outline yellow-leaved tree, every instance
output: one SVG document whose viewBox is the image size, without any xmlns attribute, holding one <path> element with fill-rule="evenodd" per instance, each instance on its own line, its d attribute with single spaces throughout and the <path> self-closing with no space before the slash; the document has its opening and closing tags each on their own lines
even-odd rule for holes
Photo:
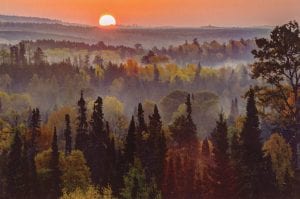
<svg viewBox="0 0 300 199">
<path fill-rule="evenodd" d="M 275 174 L 277 183 L 279 189 L 283 189 L 284 185 L 287 183 L 288 179 L 294 176 L 294 173 L 292 165 L 292 152 L 291 147 L 285 140 L 282 136 L 277 133 L 273 133 L 270 137 L 264 144 L 263 146 L 263 150 L 265 154 L 265 156 L 269 156 L 271 160 L 272 164 L 272 168 Z"/>
</svg>

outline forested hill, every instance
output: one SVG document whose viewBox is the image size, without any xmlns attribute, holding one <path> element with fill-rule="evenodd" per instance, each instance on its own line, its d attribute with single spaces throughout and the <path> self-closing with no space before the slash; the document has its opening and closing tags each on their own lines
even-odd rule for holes
<svg viewBox="0 0 300 199">
<path fill-rule="evenodd" d="M 270 32 L 270 27 L 248 27 L 244 28 L 232 27 L 216 27 L 184 28 L 168 27 L 152 28 L 132 27 L 118 26 L 117 28 L 108 30 L 90 26 L 85 26 L 65 23 L 60 21 L 41 18 L 23 17 L 11 17 L 0 15 L 0 43 L 17 43 L 22 40 L 52 39 L 59 40 L 68 40 L 85 42 L 90 43 L 101 41 L 111 45 L 120 45 L 133 46 L 137 43 L 141 43 L 144 47 L 151 48 L 155 46 L 159 47 L 173 45 L 177 45 L 184 42 L 186 40 L 192 40 L 196 37 L 200 42 L 216 40 L 222 42 L 232 39 L 252 39 L 256 37 L 266 37 Z"/>
</svg>

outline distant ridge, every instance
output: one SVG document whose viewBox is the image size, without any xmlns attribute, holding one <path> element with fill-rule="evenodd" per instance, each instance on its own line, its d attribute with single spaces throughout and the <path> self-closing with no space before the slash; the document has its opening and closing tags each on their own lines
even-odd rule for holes
<svg viewBox="0 0 300 199">
<path fill-rule="evenodd" d="M 128 26 L 124 25 L 120 25 L 112 29 L 104 29 L 99 27 L 65 22 L 60 20 L 35 17 L 11 16 L 0 14 L 0 43 L 13 44 L 23 40 L 36 40 L 43 39 L 66 40 L 90 43 L 90 44 L 102 41 L 106 44 L 113 45 L 118 45 L 133 46 L 138 43 L 142 44 L 145 48 L 162 47 L 167 47 L 171 45 L 178 45 L 183 43 L 186 41 L 193 41 L 196 37 L 200 43 L 215 40 L 221 43 L 231 40 L 248 39 L 253 39 L 257 37 L 267 37 L 272 29 L 265 27 L 220 27 L 209 25 L 210 26 L 190 27 L 162 26 L 160 27 L 146 27 L 134 25 Z"/>
<path fill-rule="evenodd" d="M 80 26 L 84 26 L 89 27 L 89 25 L 84 24 L 80 24 L 67 22 L 61 21 L 63 20 L 45 18 L 39 17 L 22 16 L 10 15 L 6 15 L 0 14 L 0 23 L 29 23 L 46 24 L 58 24 L 65 25 Z"/>
<path fill-rule="evenodd" d="M 58 23 L 64 23 L 60 20 L 52 19 L 36 17 L 19 16 L 11 15 L 1 15 L 0 13 L 0 22 L 6 22 L 23 23 L 49 23 L 53 24 Z"/>
</svg>

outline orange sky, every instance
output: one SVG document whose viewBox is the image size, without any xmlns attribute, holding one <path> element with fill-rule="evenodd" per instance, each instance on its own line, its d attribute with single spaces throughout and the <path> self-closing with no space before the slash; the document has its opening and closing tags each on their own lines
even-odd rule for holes
<svg viewBox="0 0 300 199">
<path fill-rule="evenodd" d="M 130 25 L 134 24 L 146 26 L 163 26 L 167 25 L 178 26 L 201 26 L 205 25 L 228 26 L 272 25 L 285 23 L 290 20 L 294 19 L 300 22 L 300 0 L 0 0 L 0 14 L 4 14 L 26 16 L 35 16 L 59 19 L 65 21 L 94 25 L 98 24 L 99 16 L 105 13 L 109 13 L 115 16 L 118 24 Z"/>
</svg>

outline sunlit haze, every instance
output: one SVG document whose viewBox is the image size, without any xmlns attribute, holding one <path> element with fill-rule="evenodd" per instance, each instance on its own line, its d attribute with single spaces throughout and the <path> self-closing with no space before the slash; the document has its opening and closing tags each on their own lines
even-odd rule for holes
<svg viewBox="0 0 300 199">
<path fill-rule="evenodd" d="M 207 25 L 226 26 L 242 26 L 265 25 L 273 25 L 285 23 L 290 20 L 300 20 L 300 5 L 299 0 L 205 0 L 154 0 L 150 1 L 132 0 L 40 0 L 1 0 L 0 14 L 27 16 L 32 16 L 53 18 L 65 21 L 93 25 L 98 25 L 99 16 L 105 13 L 110 13 L 118 19 L 118 24 L 127 25 L 156 26 L 203 26 Z"/>
</svg>

